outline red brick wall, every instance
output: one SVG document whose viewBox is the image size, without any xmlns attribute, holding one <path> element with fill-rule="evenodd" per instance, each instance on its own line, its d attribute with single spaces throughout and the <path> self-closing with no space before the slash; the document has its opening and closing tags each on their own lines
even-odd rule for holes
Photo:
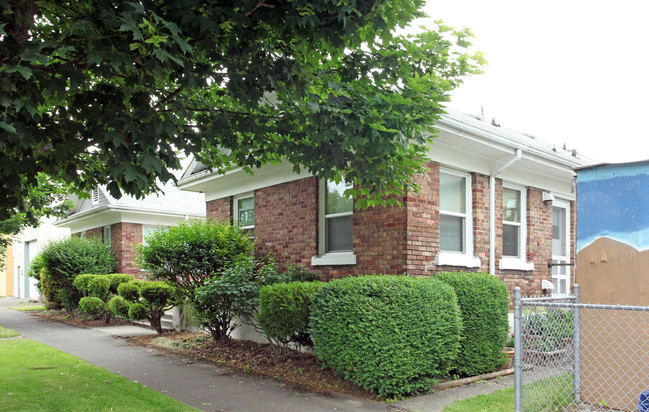
<svg viewBox="0 0 649 412">
<path fill-rule="evenodd" d="M 232 222 L 232 197 L 224 197 L 226 198 L 217 199 L 206 203 L 206 218 L 215 220 L 219 221 L 223 221 Z"/>
<path fill-rule="evenodd" d="M 135 252 L 136 245 L 141 244 L 142 240 L 142 225 L 131 223 L 118 223 L 111 225 L 111 246 L 114 252 L 118 262 L 117 272 L 120 273 L 132 274 L 139 278 L 143 277 L 145 273 L 138 268 L 135 263 L 136 251 Z"/>
<path fill-rule="evenodd" d="M 308 178 L 263 188 L 254 192 L 255 214 L 255 226 L 254 233 L 257 240 L 257 255 L 264 256 L 271 253 L 283 268 L 290 263 L 306 267 L 310 267 L 311 257 L 317 254 L 317 203 L 318 183 L 316 178 Z"/>
<path fill-rule="evenodd" d="M 439 164 L 430 163 L 425 166 L 429 169 L 427 175 L 417 175 L 413 180 L 422 187 L 417 194 L 409 194 L 404 203 L 407 220 L 406 244 L 407 246 L 404 272 L 414 275 L 430 275 L 426 268 L 435 258 L 439 251 Z"/>
<path fill-rule="evenodd" d="M 97 227 L 99 228 L 94 228 L 86 230 L 86 237 L 87 239 L 94 238 L 101 240 L 103 239 L 103 227 Z"/>
<path fill-rule="evenodd" d="M 376 273 L 406 273 L 426 276 L 439 271 L 467 270 L 489 272 L 489 176 L 475 173 L 471 174 L 474 254 L 481 262 L 481 268 L 441 267 L 431 265 L 439 251 L 439 165 L 431 163 L 427 174 L 414 177 L 422 188 L 418 194 L 410 194 L 403 199 L 403 207 L 380 207 L 354 211 L 353 241 L 357 264 L 338 266 L 311 266 L 311 258 L 318 254 L 318 182 L 316 178 L 303 179 L 268 187 L 255 191 L 255 233 L 258 256 L 273 255 L 280 265 L 298 264 L 316 273 L 324 280 L 352 275 Z M 552 205 L 543 203 L 542 190 L 530 187 L 526 191 L 526 215 L 527 223 L 526 260 L 534 263 L 535 271 L 500 270 L 499 265 L 502 254 L 502 181 L 496 178 L 495 199 L 495 274 L 505 281 L 510 289 L 519 285 L 523 290 L 523 295 L 536 295 L 541 293 L 541 279 L 551 280 L 551 270 L 546 266 L 552 252 Z M 230 220 L 233 200 L 229 197 L 207 202 L 207 218 Z M 573 201 L 571 213 L 571 252 L 574 258 L 575 215 Z"/>
</svg>

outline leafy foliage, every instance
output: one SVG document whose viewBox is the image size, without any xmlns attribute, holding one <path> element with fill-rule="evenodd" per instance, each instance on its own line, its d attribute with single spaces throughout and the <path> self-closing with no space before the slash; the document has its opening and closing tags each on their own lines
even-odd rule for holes
<svg viewBox="0 0 649 412">
<path fill-rule="evenodd" d="M 11 236 L 17 234 L 23 229 L 30 226 L 37 227 L 42 217 L 64 216 L 72 206 L 72 202 L 67 198 L 69 189 L 66 185 L 55 181 L 43 173 L 37 173 L 34 184 L 29 184 L 26 176 L 19 176 L 20 184 L 24 193 L 18 198 L 12 199 L 12 204 L 6 206 L 6 210 L 0 211 L 0 235 L 9 235 L 0 237 L 0 251 L 4 250 L 11 242 Z M 4 254 L 0 252 L 0 269 L 4 263 Z M 4 170 L 0 165 L 0 175 Z"/>
<path fill-rule="evenodd" d="M 161 319 L 165 311 L 170 309 L 174 306 L 175 293 L 174 288 L 163 282 L 155 281 L 151 282 L 134 281 L 121 284 L 117 289 L 119 294 L 119 298 L 113 298 L 109 304 L 113 313 L 127 313 L 129 318 L 134 320 L 147 319 L 152 327 L 158 334 L 162 334 L 163 330 L 161 324 Z"/>
<path fill-rule="evenodd" d="M 344 179 L 359 188 L 356 194 L 402 194 L 413 188 L 410 175 L 422 169 L 424 155 L 433 136 L 430 132 L 451 90 L 483 63 L 481 54 L 467 55 L 469 30 L 454 31 L 442 24 L 407 38 L 394 33 L 420 15 L 424 0 L 353 0 L 335 3 L 327 0 L 279 2 L 248 1 L 231 3 L 184 0 L 169 2 L 130 2 L 103 0 L 83 0 L 67 3 L 26 0 L 17 2 L 0 1 L 3 18 L 0 30 L 0 149 L 3 159 L 0 165 L 0 218 L 9 218 L 11 211 L 24 211 L 21 202 L 37 184 L 38 172 L 71 185 L 76 191 L 86 192 L 103 183 L 115 198 L 123 192 L 138 196 L 155 189 L 158 181 L 174 179 L 169 169 L 179 168 L 176 151 L 198 154 L 200 160 L 221 172 L 239 165 L 249 170 L 284 159 L 325 179 Z"/>
<path fill-rule="evenodd" d="M 292 282 L 290 283 L 280 283 L 263 286 L 259 293 L 259 312 L 256 317 L 265 335 L 271 340 L 281 347 L 285 347 L 290 342 L 309 347 L 314 347 L 308 331 L 312 295 L 325 284 L 321 282 Z"/>
<path fill-rule="evenodd" d="M 117 316 L 121 317 L 128 318 L 128 313 L 130 305 L 127 300 L 120 296 L 113 296 L 106 305 L 106 310 L 110 312 L 113 316 Z"/>
<path fill-rule="evenodd" d="M 435 278 L 449 285 L 455 290 L 460 308 L 463 325 L 460 351 L 453 367 L 457 372 L 471 376 L 490 372 L 502 366 L 503 362 L 502 350 L 508 338 L 509 324 L 508 320 L 509 296 L 506 285 L 498 277 L 485 273 L 454 272 L 437 274 Z"/>
<path fill-rule="evenodd" d="M 252 250 L 252 245 L 246 234 L 237 226 L 209 220 L 205 222 L 197 221 L 183 222 L 177 226 L 162 228 L 151 233 L 146 238 L 146 243 L 138 246 L 138 260 L 142 268 L 151 274 L 153 279 L 167 282 L 178 290 L 182 295 L 190 300 L 194 298 L 194 290 L 224 268 L 232 266 L 237 260 L 250 254 Z"/>
<path fill-rule="evenodd" d="M 110 279 L 110 284 L 109 289 L 110 293 L 116 295 L 117 293 L 117 289 L 121 284 L 130 282 L 136 279 L 133 276 L 129 274 L 114 273 L 108 275 L 109 281 Z"/>
<path fill-rule="evenodd" d="M 86 273 L 91 273 L 103 275 L 113 272 L 116 266 L 116 260 L 111 248 L 97 239 L 87 239 L 76 237 L 54 241 L 47 244 L 35 258 L 38 264 L 33 266 L 30 276 L 40 276 L 40 288 L 49 302 L 61 305 L 69 309 L 75 309 L 81 296 L 78 290 L 74 287 L 73 282 L 78 275 Z"/>
<path fill-rule="evenodd" d="M 79 302 L 79 309 L 86 314 L 92 317 L 97 318 L 101 317 L 104 312 L 105 303 L 102 299 L 95 297 L 82 297 Z"/>
<path fill-rule="evenodd" d="M 403 276 L 375 275 L 373 276 L 349 277 L 327 283 L 314 294 L 311 310 L 310 329 L 316 355 L 323 365 L 331 367 L 335 373 L 383 397 L 396 398 L 422 390 L 429 390 L 436 377 L 447 372 L 458 351 L 461 323 L 457 299 L 451 287 L 437 280 L 422 279 Z"/>
<path fill-rule="evenodd" d="M 281 282 L 291 282 L 299 280 L 311 280 L 316 276 L 298 267 L 292 267 L 281 273 L 277 264 L 271 258 L 258 263 L 251 255 L 240 258 L 233 266 L 223 268 L 202 286 L 196 289 L 192 302 L 194 315 L 199 324 L 209 331 L 214 339 L 219 340 L 228 338 L 239 322 L 259 329 L 256 319 L 259 303 L 259 292 L 261 287 Z"/>
</svg>

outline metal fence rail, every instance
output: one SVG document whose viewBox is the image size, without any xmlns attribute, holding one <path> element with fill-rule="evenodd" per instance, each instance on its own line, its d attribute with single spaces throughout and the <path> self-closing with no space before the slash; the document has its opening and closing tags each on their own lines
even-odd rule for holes
<svg viewBox="0 0 649 412">
<path fill-rule="evenodd" d="M 547 411 L 649 411 L 649 399 L 644 403 L 642 394 L 649 395 L 649 307 L 613 305 L 583 304 L 579 303 L 579 287 L 575 284 L 572 296 L 537 298 L 521 298 L 519 288 L 514 289 L 515 387 L 515 408 L 516 412 Z"/>
</svg>

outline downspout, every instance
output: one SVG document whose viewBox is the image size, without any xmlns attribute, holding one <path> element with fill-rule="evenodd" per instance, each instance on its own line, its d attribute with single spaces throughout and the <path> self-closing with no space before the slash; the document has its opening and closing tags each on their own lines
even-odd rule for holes
<svg viewBox="0 0 649 412">
<path fill-rule="evenodd" d="M 522 155 L 521 149 L 516 149 L 514 158 L 511 159 L 494 173 L 490 174 L 489 215 L 489 273 L 495 276 L 495 252 L 494 254 L 495 246 L 495 179 L 499 174 L 521 159 Z"/>
</svg>

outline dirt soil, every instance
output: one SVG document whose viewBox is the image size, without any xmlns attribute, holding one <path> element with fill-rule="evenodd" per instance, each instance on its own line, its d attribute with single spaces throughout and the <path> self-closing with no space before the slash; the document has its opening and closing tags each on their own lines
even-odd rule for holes
<svg viewBox="0 0 649 412">
<path fill-rule="evenodd" d="M 269 344 L 256 342 L 232 339 L 225 341 L 204 340 L 185 350 L 175 350 L 155 345 L 153 341 L 158 337 L 154 335 L 149 335 L 128 339 L 134 344 L 153 347 L 208 361 L 227 366 L 249 373 L 273 378 L 316 393 L 338 392 L 373 400 L 379 400 L 374 394 L 333 374 L 330 368 L 323 369 L 313 354 L 291 350 L 281 353 Z M 174 332 L 163 334 L 164 337 L 174 340 L 189 341 L 202 338 L 206 334 Z"/>
<path fill-rule="evenodd" d="M 55 321 L 82 327 L 98 327 L 110 325 L 110 326 L 131 325 L 131 321 L 120 318 L 111 318 L 110 322 L 107 324 L 104 319 L 93 319 L 88 317 L 88 316 L 76 311 L 72 312 L 68 312 L 64 310 L 49 310 L 45 311 L 34 311 L 30 313 L 51 321 Z"/>
</svg>

